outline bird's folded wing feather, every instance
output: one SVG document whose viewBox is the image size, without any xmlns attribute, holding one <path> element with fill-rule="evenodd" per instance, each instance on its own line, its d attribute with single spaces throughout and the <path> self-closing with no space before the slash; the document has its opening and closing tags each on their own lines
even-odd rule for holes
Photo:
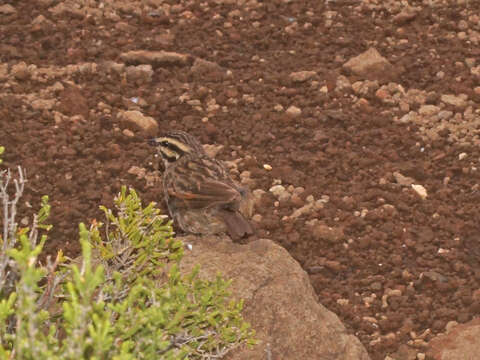
<svg viewBox="0 0 480 360">
<path fill-rule="evenodd" d="M 194 182 L 184 183 L 177 183 L 176 186 L 168 188 L 168 195 L 182 202 L 186 208 L 207 208 L 213 206 L 231 203 L 240 196 L 239 191 L 227 183 L 213 179 L 205 179 L 201 182 L 195 183 Z M 179 205 L 177 201 L 177 207 Z"/>
</svg>

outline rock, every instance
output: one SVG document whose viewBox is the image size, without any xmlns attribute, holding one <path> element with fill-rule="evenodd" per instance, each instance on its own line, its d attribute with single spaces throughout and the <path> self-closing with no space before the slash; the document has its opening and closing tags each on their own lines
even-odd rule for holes
<svg viewBox="0 0 480 360">
<path fill-rule="evenodd" d="M 218 145 L 208 144 L 204 144 L 203 147 L 204 151 L 208 154 L 207 155 L 213 158 L 215 158 L 219 152 L 223 150 L 224 149 L 224 145 Z"/>
<path fill-rule="evenodd" d="M 39 15 L 32 21 L 32 25 L 41 25 L 45 23 L 49 23 L 49 22 L 43 15 Z"/>
<path fill-rule="evenodd" d="M 425 188 L 421 185 L 416 184 L 412 184 L 411 186 L 412 188 L 423 200 L 426 199 L 427 195 L 427 192 Z"/>
<path fill-rule="evenodd" d="M 406 186 L 411 186 L 414 182 L 415 181 L 413 178 L 407 177 L 398 172 L 394 172 L 393 175 L 396 181 L 399 185 Z"/>
<path fill-rule="evenodd" d="M 428 343 L 427 358 L 434 360 L 473 360 L 477 358 L 480 353 L 480 343 L 478 340 L 480 337 L 480 318 L 476 318 L 470 322 L 453 327 L 448 333 L 448 334 L 435 337 Z"/>
<path fill-rule="evenodd" d="M 400 70 L 396 68 L 374 48 L 370 48 L 365 52 L 357 56 L 352 58 L 343 65 L 343 68 L 348 71 L 365 79 L 372 80 L 376 80 L 384 82 L 395 80 L 401 72 Z"/>
<path fill-rule="evenodd" d="M 287 107 L 286 114 L 288 114 L 290 116 L 295 118 L 301 115 L 302 112 L 300 108 L 297 107 L 292 105 L 288 109 Z"/>
<path fill-rule="evenodd" d="M 307 215 L 311 213 L 314 209 L 314 204 L 315 203 L 311 202 L 302 207 L 295 210 L 293 212 L 290 216 L 290 218 L 294 220 L 303 215 Z"/>
<path fill-rule="evenodd" d="M 293 72 L 289 75 L 290 79 L 294 82 L 304 82 L 312 78 L 318 74 L 314 71 L 300 71 L 298 72 Z"/>
<path fill-rule="evenodd" d="M 344 239 L 344 233 L 342 228 L 337 227 L 333 228 L 321 223 L 316 223 L 311 230 L 313 238 L 318 241 L 322 241 L 323 240 L 333 244 L 340 242 Z"/>
<path fill-rule="evenodd" d="M 256 332 L 256 338 L 261 342 L 251 349 L 243 347 L 234 350 L 224 358 L 228 360 L 256 360 L 273 359 L 277 360 L 308 359 L 368 360 L 369 356 L 357 338 L 348 334 L 344 326 L 335 314 L 329 311 L 319 303 L 306 273 L 287 251 L 270 240 L 262 239 L 244 245 L 232 243 L 228 237 L 202 237 L 188 236 L 181 240 L 192 244 L 192 251 L 188 251 L 181 262 L 181 271 L 186 272 L 191 271 L 196 264 L 200 265 L 200 277 L 214 280 L 218 271 L 225 277 L 233 280 L 230 290 L 235 298 L 244 300 L 243 315 Z"/>
<path fill-rule="evenodd" d="M 419 109 L 418 111 L 420 115 L 427 116 L 431 116 L 435 115 L 439 113 L 440 109 L 438 106 L 432 105 L 422 105 Z"/>
<path fill-rule="evenodd" d="M 153 51 L 139 50 L 135 51 L 130 51 L 126 53 L 122 53 L 119 58 L 129 64 L 150 64 L 155 67 L 166 66 L 170 65 L 183 66 L 187 65 L 189 61 L 190 57 L 189 55 L 173 52 L 159 51 Z"/>
<path fill-rule="evenodd" d="M 135 82 L 141 84 L 146 83 L 150 83 L 152 79 L 154 72 L 151 65 L 149 64 L 141 64 L 143 65 L 133 66 L 129 66 L 126 68 L 127 80 Z"/>
<path fill-rule="evenodd" d="M 452 105 L 459 108 L 465 108 L 467 105 L 467 95 L 463 94 L 458 95 L 458 96 L 450 94 L 446 94 L 441 96 L 441 101 L 447 104 Z"/>
<path fill-rule="evenodd" d="M 218 73 L 224 75 L 225 73 L 221 66 L 214 62 L 213 62 L 198 58 L 196 58 L 190 70 L 191 70 L 192 74 L 199 75 L 204 75 L 204 74 L 213 72 Z"/>
<path fill-rule="evenodd" d="M 26 63 L 22 61 L 12 66 L 11 73 L 17 80 L 24 80 L 29 79 L 31 75 L 27 65 Z"/>
<path fill-rule="evenodd" d="M 417 16 L 418 12 L 419 11 L 411 7 L 407 6 L 399 13 L 393 17 L 393 22 L 398 25 L 402 25 L 407 23 L 413 20 Z"/>
<path fill-rule="evenodd" d="M 1 6 L 0 7 L 0 14 L 7 15 L 15 14 L 17 12 L 15 8 L 11 5 L 10 4 L 6 4 Z"/>
<path fill-rule="evenodd" d="M 51 12 L 54 16 L 58 18 L 64 16 L 71 16 L 79 19 L 83 19 L 85 15 L 86 15 L 85 10 L 77 8 L 74 4 L 72 1 L 72 3 L 64 2 L 59 2 L 55 7 L 49 8 L 48 12 Z"/>
<path fill-rule="evenodd" d="M 121 74 L 125 69 L 126 67 L 124 63 L 118 63 L 111 61 L 106 61 L 102 63 L 102 67 L 107 71 L 109 72 L 113 72 L 117 74 Z"/>
<path fill-rule="evenodd" d="M 120 21 L 115 24 L 115 29 L 127 33 L 134 33 L 137 29 L 136 27 L 131 25 L 126 22 Z"/>
<path fill-rule="evenodd" d="M 280 185 L 274 185 L 268 190 L 280 201 L 287 201 L 290 199 L 291 195 L 285 188 L 284 186 Z"/>
<path fill-rule="evenodd" d="M 31 102 L 31 105 L 34 110 L 51 110 L 55 104 L 55 99 L 38 99 Z"/>
<path fill-rule="evenodd" d="M 145 132 L 153 136 L 158 130 L 158 124 L 154 118 L 143 115 L 140 111 L 133 110 L 131 111 L 125 111 L 122 116 L 123 120 L 129 125 L 133 126 L 136 130 L 140 130 Z"/>
<path fill-rule="evenodd" d="M 342 75 L 341 75 L 337 77 L 336 83 L 335 90 L 340 92 L 343 91 L 349 90 L 353 87 L 352 86 L 348 78 Z"/>
</svg>

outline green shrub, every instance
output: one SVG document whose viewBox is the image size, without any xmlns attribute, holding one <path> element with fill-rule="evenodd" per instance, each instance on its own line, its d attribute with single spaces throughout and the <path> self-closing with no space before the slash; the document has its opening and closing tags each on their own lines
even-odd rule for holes
<svg viewBox="0 0 480 360">
<path fill-rule="evenodd" d="M 14 181 L 16 192 L 13 199 L 9 199 L 7 189 L 11 174 L 5 170 L 0 174 L 0 199 L 9 210 L 3 219 L 3 234 L 0 238 L 2 249 L 0 256 L 0 359 L 212 359 L 220 358 L 230 350 L 242 344 L 255 344 L 254 333 L 241 316 L 242 302 L 230 300 L 228 289 L 230 282 L 218 275 L 214 282 L 198 279 L 198 268 L 186 276 L 179 273 L 179 263 L 183 255 L 183 244 L 174 238 L 171 223 L 152 203 L 143 209 L 135 190 L 123 188 L 115 200 L 115 211 L 102 207 L 106 217 L 105 224 L 94 221 L 88 229 L 84 224 L 79 224 L 79 234 L 83 257 L 68 264 L 60 251 L 53 262 L 49 257 L 43 267 L 37 261 L 47 237 L 44 233 L 38 240 L 38 233 L 48 231 L 51 227 L 45 223 L 50 211 L 47 197 L 43 197 L 40 210 L 33 220 L 31 228 L 17 228 L 15 220 L 15 207 L 21 195 L 25 181 L 23 171 L 19 167 L 19 178 Z"/>
</svg>

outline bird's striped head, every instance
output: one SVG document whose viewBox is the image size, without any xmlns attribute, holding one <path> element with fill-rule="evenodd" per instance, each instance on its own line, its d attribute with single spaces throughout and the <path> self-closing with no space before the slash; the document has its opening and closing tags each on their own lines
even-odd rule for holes
<svg viewBox="0 0 480 360">
<path fill-rule="evenodd" d="M 162 158 L 166 166 L 168 166 L 176 161 L 186 155 L 198 155 L 205 154 L 203 147 L 195 137 L 183 131 L 172 131 L 160 137 L 151 139 L 149 140 L 149 144 L 156 147 L 158 153 Z"/>
</svg>

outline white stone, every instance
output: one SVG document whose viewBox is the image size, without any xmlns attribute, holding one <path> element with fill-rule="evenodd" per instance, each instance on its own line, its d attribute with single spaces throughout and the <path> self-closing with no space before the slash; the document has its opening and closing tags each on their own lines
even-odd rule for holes
<svg viewBox="0 0 480 360">
<path fill-rule="evenodd" d="M 297 117 L 301 115 L 302 111 L 301 109 L 297 107 L 292 105 L 286 111 L 287 114 L 293 117 Z"/>
<path fill-rule="evenodd" d="M 411 186 L 414 191 L 423 199 L 426 199 L 427 197 L 427 190 L 422 185 L 416 184 L 412 184 Z"/>
</svg>

